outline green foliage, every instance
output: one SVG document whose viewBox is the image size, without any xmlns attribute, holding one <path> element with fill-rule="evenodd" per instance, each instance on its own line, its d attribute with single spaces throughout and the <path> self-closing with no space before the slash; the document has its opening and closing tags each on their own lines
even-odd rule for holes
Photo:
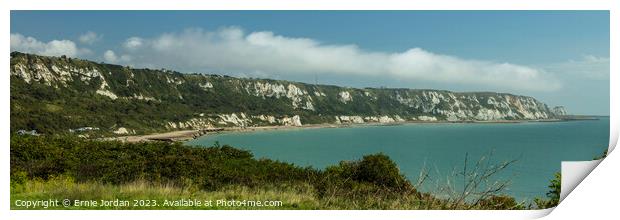
<svg viewBox="0 0 620 220">
<path fill-rule="evenodd" d="M 318 185 L 317 190 L 319 196 L 325 198 L 329 201 L 333 200 L 333 197 L 344 196 L 365 201 L 389 199 L 393 199 L 407 195 L 418 197 L 422 196 L 414 188 L 408 180 L 402 175 L 394 162 L 387 156 L 382 153 L 364 156 L 360 161 L 342 161 L 339 165 L 327 167 Z"/>
<path fill-rule="evenodd" d="M 387 156 L 381 153 L 377 154 L 364 156 L 362 160 L 349 166 L 349 167 L 354 169 L 348 172 L 353 173 L 353 180 L 364 182 L 369 182 L 380 186 L 397 189 L 405 190 L 411 187 L 406 179 L 400 172 L 396 164 Z"/>
<path fill-rule="evenodd" d="M 526 209 L 526 205 L 519 203 L 518 204 L 514 198 L 506 195 L 494 195 L 492 196 L 479 202 L 479 205 L 481 209 L 493 210 L 519 210 Z"/>
<path fill-rule="evenodd" d="M 250 186 L 300 181 L 308 181 L 319 172 L 309 168 L 302 168 L 286 163 L 265 159 L 255 160 L 250 152 L 233 148 L 229 146 L 202 148 L 184 146 L 180 144 L 158 143 L 125 143 L 109 141 L 89 141 L 81 139 L 68 137 L 35 137 L 13 136 L 11 140 L 11 172 L 16 178 L 24 173 L 30 178 L 36 178 L 47 179 L 54 176 L 64 174 L 70 175 L 78 181 L 99 181 L 103 183 L 120 184 L 142 179 L 154 182 L 164 183 L 185 184 L 189 182 L 200 186 L 205 190 L 213 190 L 232 184 Z"/>
<path fill-rule="evenodd" d="M 548 186 L 550 190 L 550 191 L 546 193 L 547 197 L 546 199 L 540 198 L 536 198 L 534 201 L 537 207 L 541 209 L 553 208 L 554 207 L 558 205 L 560 200 L 561 184 L 561 174 L 562 173 L 558 172 L 556 173 L 555 174 L 555 178 L 550 181 L 550 185 Z"/>
<path fill-rule="evenodd" d="M 369 155 L 359 161 L 345 162 L 322 171 L 310 168 L 302 168 L 291 164 L 265 159 L 254 159 L 250 152 L 233 148 L 227 145 L 204 148 L 190 147 L 175 143 L 154 142 L 144 143 L 123 143 L 115 141 L 96 141 L 70 137 L 44 136 L 11 136 L 11 187 L 16 192 L 23 192 L 26 183 L 33 181 L 57 181 L 56 177 L 63 176 L 69 178 L 77 183 L 86 183 L 93 182 L 106 185 L 124 185 L 139 181 L 145 181 L 151 184 L 170 184 L 184 188 L 194 187 L 201 191 L 214 192 L 233 186 L 246 187 L 250 189 L 257 189 L 267 186 L 290 186 L 309 185 L 313 187 L 312 194 L 332 205 L 336 201 L 339 207 L 348 207 L 352 204 L 358 204 L 358 208 L 386 208 L 396 200 L 404 202 L 418 198 L 419 194 L 399 171 L 395 163 L 383 154 Z M 356 201 L 365 201 L 359 205 Z"/>
<path fill-rule="evenodd" d="M 88 140 L 71 136 L 18 136 L 11 136 L 11 199 L 38 199 L 56 196 L 74 199 L 113 199 L 176 198 L 217 198 L 226 195 L 230 198 L 252 198 L 253 194 L 265 199 L 284 198 L 294 202 L 283 208 L 320 209 L 432 209 L 463 208 L 465 204 L 451 204 L 451 200 L 439 199 L 428 193 L 419 193 L 400 172 L 396 164 L 387 156 L 381 153 L 365 156 L 357 161 L 344 161 L 323 170 L 299 167 L 292 164 L 266 159 L 255 159 L 249 151 L 241 150 L 226 145 L 203 148 L 186 146 L 176 143 L 153 142 L 143 143 L 124 143 L 116 141 L 106 141 Z M 517 209 L 522 207 L 507 196 L 498 196 L 466 207 L 484 209 Z"/>
<path fill-rule="evenodd" d="M 179 185 L 191 184 L 207 191 L 217 190 L 230 185 L 238 185 L 252 187 L 267 185 L 302 182 L 312 184 L 319 189 L 346 190 L 352 189 L 365 193 L 380 191 L 391 192 L 405 192 L 414 190 L 410 183 L 399 171 L 395 163 L 383 154 L 369 155 L 359 161 L 343 162 L 338 166 L 330 167 L 325 172 L 308 167 L 302 168 L 291 164 L 265 159 L 254 159 L 250 152 L 233 148 L 227 145 L 204 148 L 183 146 L 177 143 L 151 142 L 147 143 L 124 143 L 116 141 L 92 141 L 71 137 L 37 136 L 12 136 L 11 141 L 11 168 L 12 180 L 19 182 L 26 176 L 30 179 L 39 178 L 44 180 L 60 175 L 69 175 L 77 181 L 97 181 L 106 184 L 123 184 L 138 180 L 144 180 L 156 183 L 171 183 Z M 335 185 L 339 188 L 330 188 Z"/>
</svg>

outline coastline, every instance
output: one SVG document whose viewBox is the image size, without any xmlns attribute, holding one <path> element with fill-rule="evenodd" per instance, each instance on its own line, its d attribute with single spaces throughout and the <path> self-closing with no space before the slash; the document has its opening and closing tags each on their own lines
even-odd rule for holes
<svg viewBox="0 0 620 220">
<path fill-rule="evenodd" d="M 580 120 L 599 120 L 595 117 L 584 117 L 572 118 L 543 119 L 531 120 L 500 120 L 478 121 L 410 121 L 383 123 L 379 122 L 356 123 L 338 124 L 311 124 L 299 126 L 286 126 L 282 125 L 247 127 L 229 127 L 195 130 L 182 130 L 159 133 L 155 133 L 146 135 L 134 135 L 113 137 L 101 138 L 104 140 L 114 140 L 133 143 L 140 142 L 156 141 L 177 142 L 183 142 L 199 138 L 205 135 L 227 133 L 264 131 L 275 130 L 289 130 L 306 129 L 329 128 L 364 127 L 365 126 L 394 126 L 408 124 L 454 124 L 469 123 L 492 124 L 518 123 L 539 122 L 562 122 Z"/>
</svg>

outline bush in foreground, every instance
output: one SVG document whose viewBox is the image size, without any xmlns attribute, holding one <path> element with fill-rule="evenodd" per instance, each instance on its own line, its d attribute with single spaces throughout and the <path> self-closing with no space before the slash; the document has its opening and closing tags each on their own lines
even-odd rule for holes
<svg viewBox="0 0 620 220">
<path fill-rule="evenodd" d="M 300 181 L 312 181 L 319 171 L 309 168 L 303 168 L 287 163 L 265 159 L 256 160 L 250 152 L 233 148 L 229 146 L 202 148 L 196 147 L 189 147 L 176 143 L 172 144 L 156 142 L 148 143 L 124 143 L 113 141 L 89 141 L 75 138 L 41 137 L 22 137 L 18 136 L 11 139 L 11 175 L 24 175 L 31 179 L 38 178 L 45 180 L 53 176 L 64 174 L 74 177 L 76 181 L 96 181 L 106 184 L 120 184 L 140 180 L 144 180 L 156 183 L 173 184 L 181 186 L 189 184 L 196 186 L 203 190 L 216 190 L 227 185 L 234 184 L 253 187 L 259 185 L 289 183 Z"/>
</svg>

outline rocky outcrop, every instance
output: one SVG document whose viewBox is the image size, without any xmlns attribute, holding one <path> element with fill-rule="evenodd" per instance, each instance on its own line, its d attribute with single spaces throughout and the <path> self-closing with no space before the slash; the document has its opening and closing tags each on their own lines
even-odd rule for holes
<svg viewBox="0 0 620 220">
<path fill-rule="evenodd" d="M 566 116 L 567 114 L 567 113 L 566 109 L 562 106 L 556 106 L 552 109 L 552 113 L 556 116 Z"/>
<path fill-rule="evenodd" d="M 303 109 L 313 111 L 315 110 L 312 102 L 312 98 L 306 90 L 302 90 L 294 84 L 290 83 L 286 85 L 281 83 L 273 83 L 267 82 L 257 81 L 246 84 L 245 89 L 246 92 L 255 96 L 261 97 L 263 98 L 268 97 L 283 98 L 285 97 L 291 100 L 291 106 L 295 109 Z"/>
<path fill-rule="evenodd" d="M 417 94 L 412 94 L 409 92 L 402 93 L 398 91 L 395 95 L 395 99 L 400 103 L 419 110 L 423 113 L 441 116 L 449 121 L 476 120 L 484 121 L 491 120 L 503 120 L 520 119 L 524 120 L 545 119 L 552 117 L 548 108 L 545 104 L 531 97 L 508 95 L 510 94 L 488 93 L 455 93 L 444 91 L 422 91 Z"/>
<path fill-rule="evenodd" d="M 270 124 L 274 124 L 276 123 L 276 119 L 275 116 L 265 115 L 260 115 L 258 116 L 253 116 L 253 117 L 265 122 L 266 122 Z"/>
<path fill-rule="evenodd" d="M 116 130 L 112 132 L 115 134 L 129 134 L 129 132 L 126 128 L 122 127 L 121 127 Z"/>
<path fill-rule="evenodd" d="M 290 117 L 285 117 L 279 120 L 280 123 L 285 126 L 302 126 L 302 124 L 299 116 L 297 115 L 294 116 L 289 118 Z"/>
<path fill-rule="evenodd" d="M 334 122 L 338 124 L 347 123 L 363 123 L 366 121 L 361 117 L 363 116 L 336 116 L 336 121 Z"/>
<path fill-rule="evenodd" d="M 291 116 L 292 117 L 286 116 L 278 117 L 270 115 L 248 115 L 244 113 L 233 113 L 229 114 L 201 115 L 198 117 L 189 119 L 189 120 L 178 122 L 169 121 L 165 125 L 168 129 L 175 130 L 182 129 L 180 130 L 191 129 L 195 130 L 210 129 L 217 127 L 249 127 L 257 125 L 294 126 L 302 126 L 301 117 L 297 115 Z"/>
<path fill-rule="evenodd" d="M 348 91 L 340 91 L 342 92 L 338 93 L 338 99 L 342 102 L 346 104 L 348 102 L 352 101 L 353 99 L 351 95 Z"/>
<path fill-rule="evenodd" d="M 414 117 L 414 120 L 423 121 L 437 121 L 437 118 L 432 116 L 418 116 L 420 117 L 415 118 L 417 117 Z"/>
</svg>

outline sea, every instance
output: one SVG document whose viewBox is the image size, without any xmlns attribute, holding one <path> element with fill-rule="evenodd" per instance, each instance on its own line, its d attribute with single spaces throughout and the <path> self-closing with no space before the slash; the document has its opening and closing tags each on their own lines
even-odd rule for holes
<svg viewBox="0 0 620 220">
<path fill-rule="evenodd" d="M 550 122 L 492 123 L 408 123 L 396 125 L 374 125 L 331 128 L 317 128 L 273 130 L 211 134 L 189 141 L 186 145 L 212 147 L 216 142 L 251 151 L 256 158 L 266 158 L 293 163 L 300 166 L 310 166 L 321 169 L 335 165 L 344 160 L 359 160 L 365 155 L 379 153 L 387 154 L 397 165 L 402 173 L 423 192 L 433 193 L 439 196 L 449 196 L 463 190 L 463 173 L 482 173 L 502 164 L 510 162 L 508 166 L 492 176 L 476 190 L 481 191 L 496 184 L 508 183 L 501 193 L 515 197 L 518 201 L 531 202 L 535 198 L 544 197 L 549 190 L 548 185 L 556 172 L 561 172 L 561 161 L 583 161 L 590 160 L 602 154 L 607 149 L 609 142 L 609 117 L 597 117 L 598 120 L 581 120 Z"/>
</svg>

